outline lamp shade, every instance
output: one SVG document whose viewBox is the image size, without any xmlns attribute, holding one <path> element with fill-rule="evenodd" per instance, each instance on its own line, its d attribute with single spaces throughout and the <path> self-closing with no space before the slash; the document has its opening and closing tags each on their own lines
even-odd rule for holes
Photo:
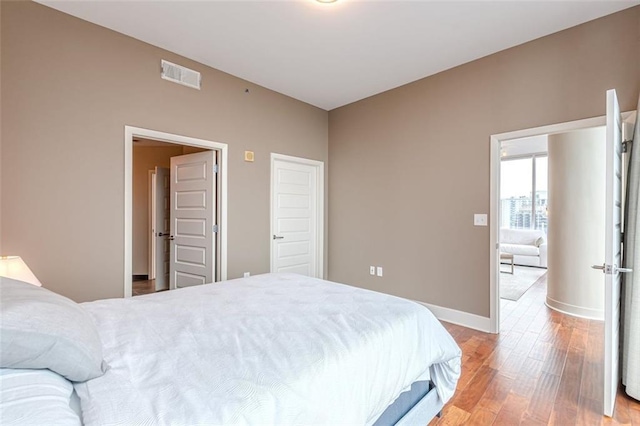
<svg viewBox="0 0 640 426">
<path fill-rule="evenodd" d="M 20 256 L 0 256 L 0 277 L 5 277 L 21 281 L 41 287 L 42 285 Z"/>
</svg>

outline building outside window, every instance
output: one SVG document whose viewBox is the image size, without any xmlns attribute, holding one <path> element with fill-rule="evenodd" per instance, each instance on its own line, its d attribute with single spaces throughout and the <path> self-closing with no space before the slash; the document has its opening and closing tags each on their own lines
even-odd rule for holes
<svg viewBox="0 0 640 426">
<path fill-rule="evenodd" d="M 501 161 L 501 227 L 513 229 L 535 229 L 547 232 L 547 208 L 548 194 L 547 155 L 532 155 L 510 159 L 506 158 Z"/>
</svg>

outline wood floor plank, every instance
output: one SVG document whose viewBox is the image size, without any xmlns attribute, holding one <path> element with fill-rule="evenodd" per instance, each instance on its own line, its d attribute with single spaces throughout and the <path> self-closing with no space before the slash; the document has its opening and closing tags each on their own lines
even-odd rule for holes
<svg viewBox="0 0 640 426">
<path fill-rule="evenodd" d="M 514 380 L 499 374 L 496 374 L 488 385 L 484 393 L 476 405 L 474 409 L 485 409 L 496 414 L 501 410 L 507 396 L 508 396 L 513 385 Z"/>
<path fill-rule="evenodd" d="M 463 350 L 462 376 L 455 395 L 443 410 L 443 417 L 432 421 L 430 425 L 457 425 L 462 424 L 485 425 L 577 425 L 622 424 L 640 426 L 640 402 L 627 397 L 620 389 L 613 418 L 603 417 L 603 322 L 565 316 L 545 306 L 546 278 L 538 281 L 517 302 L 501 300 L 502 314 L 501 333 L 497 335 L 487 334 L 456 325 L 443 323 Z"/>
<path fill-rule="evenodd" d="M 451 406 L 446 413 L 443 413 L 443 416 L 437 424 L 439 425 L 452 426 L 465 425 L 471 414 L 455 406 Z"/>
<path fill-rule="evenodd" d="M 466 423 L 467 425 L 482 426 L 486 426 L 494 424 L 495 418 L 496 418 L 496 414 L 488 410 L 481 408 L 477 408 L 471 414 Z"/>
<path fill-rule="evenodd" d="M 625 398 L 629 398 L 629 407 L 628 405 L 629 410 L 629 414 L 630 420 L 632 425 L 636 425 L 640 426 L 640 403 L 637 402 L 639 401 L 632 400 L 627 396 L 625 396 Z"/>
<path fill-rule="evenodd" d="M 482 365 L 465 390 L 465 392 L 454 402 L 457 407 L 470 413 L 478 403 L 485 391 L 488 385 L 493 379 L 497 372 L 498 371 L 489 367 Z"/>
<path fill-rule="evenodd" d="M 518 345 L 524 333 L 512 331 L 507 331 L 500 337 L 502 338 L 498 340 L 500 347 L 506 348 L 513 349 Z"/>
<path fill-rule="evenodd" d="M 577 425 L 597 425 L 601 423 L 603 416 L 603 402 L 587 398 L 581 396 L 578 407 L 576 422 Z"/>
<path fill-rule="evenodd" d="M 461 375 L 460 377 L 457 388 L 461 390 L 465 390 L 477 373 L 479 368 L 484 364 L 484 360 L 480 358 L 471 356 L 464 356 L 463 354 Z M 464 348 L 463 353 L 464 355 Z"/>
<path fill-rule="evenodd" d="M 503 405 L 494 422 L 494 425 L 519 425 L 526 413 L 529 402 L 529 399 L 516 394 L 510 393 L 505 400 Z"/>
<path fill-rule="evenodd" d="M 531 398 L 536 388 L 542 369 L 542 363 L 541 361 L 528 358 L 525 362 L 526 364 L 514 381 L 511 392 L 527 398 Z"/>
<path fill-rule="evenodd" d="M 528 411 L 534 417 L 542 421 L 548 421 L 551 415 L 560 381 L 560 377 L 559 376 L 542 371 L 530 402 Z"/>
<path fill-rule="evenodd" d="M 513 349 L 506 349 L 500 346 L 498 346 L 489 357 L 485 360 L 483 364 L 493 369 L 500 370 L 505 361 L 508 359 Z"/>
</svg>

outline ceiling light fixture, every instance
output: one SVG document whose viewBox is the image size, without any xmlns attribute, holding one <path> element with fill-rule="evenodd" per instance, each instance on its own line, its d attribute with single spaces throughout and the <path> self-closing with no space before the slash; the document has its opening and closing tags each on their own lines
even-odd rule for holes
<svg viewBox="0 0 640 426">
<path fill-rule="evenodd" d="M 325 4 L 332 3 L 334 3 L 338 0 L 316 0 L 317 2 Z"/>
</svg>

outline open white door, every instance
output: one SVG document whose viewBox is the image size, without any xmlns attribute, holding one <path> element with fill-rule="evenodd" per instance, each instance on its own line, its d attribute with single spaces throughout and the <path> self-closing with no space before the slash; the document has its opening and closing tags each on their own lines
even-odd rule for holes
<svg viewBox="0 0 640 426">
<path fill-rule="evenodd" d="M 621 114 L 615 90 L 607 90 L 606 123 L 607 127 L 606 134 L 606 202 L 605 263 L 601 266 L 594 266 L 594 268 L 603 269 L 605 289 L 604 360 L 604 414 L 609 417 L 613 415 L 617 390 L 619 382 L 619 346 L 621 294 L 621 278 L 620 273 L 627 271 L 618 267 L 621 265 L 622 199 L 622 139 Z"/>
<path fill-rule="evenodd" d="M 173 289 L 214 282 L 215 278 L 215 248 L 216 178 L 217 168 L 215 151 L 206 151 L 171 158 L 170 186 L 171 200 L 170 207 L 171 235 L 169 239 L 171 243 L 170 254 L 170 288 Z"/>
<path fill-rule="evenodd" d="M 312 277 L 323 278 L 322 259 L 323 255 L 322 232 L 323 210 L 323 163 L 315 161 L 276 154 L 272 154 L 271 175 L 272 180 L 271 221 L 272 236 L 271 245 L 271 272 L 292 272 Z"/>
<path fill-rule="evenodd" d="M 170 194 L 169 169 L 160 167 L 155 167 L 155 177 L 153 181 L 153 199 L 154 203 L 153 216 L 153 228 L 155 243 L 155 291 L 165 290 L 169 288 L 169 276 L 170 246 L 169 242 L 170 230 L 169 216 Z"/>
</svg>

